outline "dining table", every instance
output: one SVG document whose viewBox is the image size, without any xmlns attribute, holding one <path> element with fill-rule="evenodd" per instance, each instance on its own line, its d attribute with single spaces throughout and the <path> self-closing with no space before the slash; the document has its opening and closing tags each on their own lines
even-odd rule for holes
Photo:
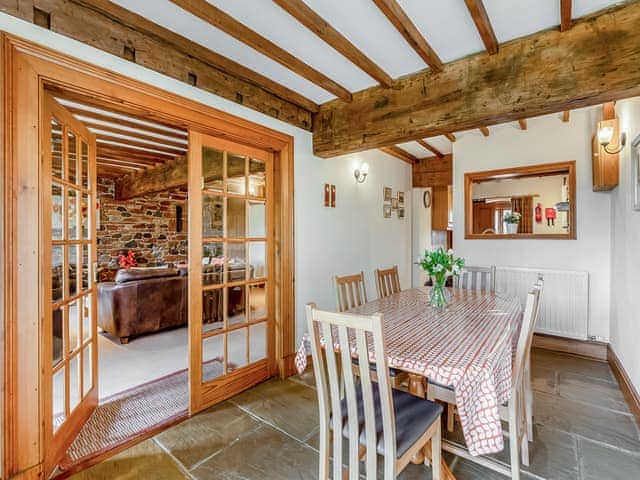
<svg viewBox="0 0 640 480">
<path fill-rule="evenodd" d="M 425 399 L 429 382 L 454 388 L 457 408 L 466 448 L 444 440 L 442 448 L 506 474 L 510 471 L 503 466 L 493 464 L 484 456 L 501 451 L 505 447 L 498 406 L 508 401 L 511 390 L 512 359 L 522 320 L 522 305 L 519 298 L 501 293 L 463 289 L 447 289 L 449 300 L 445 307 L 432 307 L 429 302 L 430 287 L 421 287 L 401 291 L 383 298 L 376 299 L 350 310 L 349 313 L 368 315 L 380 312 L 383 316 L 384 343 L 389 367 L 407 373 L 409 377 L 409 392 Z M 296 368 L 301 373 L 306 367 L 309 350 L 308 337 L 304 337 L 296 356 Z M 445 478 L 455 478 L 443 460 Z M 416 463 L 423 461 L 424 457 L 414 459 Z M 373 349 L 368 353 L 374 362 Z"/>
</svg>

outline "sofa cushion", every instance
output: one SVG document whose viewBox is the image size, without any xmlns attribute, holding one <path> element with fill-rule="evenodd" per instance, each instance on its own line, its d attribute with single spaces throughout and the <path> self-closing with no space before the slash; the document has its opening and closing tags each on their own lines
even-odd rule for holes
<svg viewBox="0 0 640 480">
<path fill-rule="evenodd" d="M 170 277 L 179 275 L 179 270 L 175 268 L 163 267 L 148 267 L 146 268 L 138 268 L 120 269 L 117 273 L 115 279 L 115 283 L 123 283 L 152 278 Z"/>
</svg>

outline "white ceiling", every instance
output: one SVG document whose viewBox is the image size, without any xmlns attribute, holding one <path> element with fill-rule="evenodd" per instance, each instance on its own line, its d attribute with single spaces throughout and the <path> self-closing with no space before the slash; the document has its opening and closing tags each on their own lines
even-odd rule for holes
<svg viewBox="0 0 640 480">
<path fill-rule="evenodd" d="M 377 85 L 375 81 L 312 33 L 274 3 L 267 0 L 207 0 L 253 30 L 353 92 Z M 333 95 L 241 42 L 178 7 L 168 0 L 111 0 L 116 4 L 135 12 L 158 24 L 262 74 L 318 103 L 322 103 L 333 99 Z M 374 62 L 394 78 L 428 68 L 371 0 L 303 0 L 317 13 L 341 33 Z M 425 38 L 445 63 L 482 51 L 485 47 L 463 0 L 397 0 Z M 483 0 L 497 39 L 501 43 L 560 25 L 560 0 Z M 573 17 L 577 18 L 621 2 L 620 0 L 573 0 Z M 398 145 L 419 158 L 434 155 L 414 141 Z M 453 145 L 443 136 L 425 139 L 444 154 L 451 153 Z M 481 135 L 478 130 L 455 135 Z M 516 124 L 508 124 L 512 128 L 519 128 Z"/>
<path fill-rule="evenodd" d="M 264 0 L 207 0 L 212 4 L 353 92 L 375 85 L 375 81 L 326 44 L 274 3 Z M 182 10 L 168 0 L 112 0 L 117 4 L 256 71 L 319 103 L 331 100 L 335 96 L 196 17 Z M 395 78 L 427 68 L 423 61 L 370 0 L 304 0 L 310 7 L 339 31 L 391 76 Z M 397 0 L 401 6 L 443 61 L 448 62 L 484 50 L 483 44 L 463 0 Z M 499 42 L 503 42 L 556 26 L 560 23 L 559 0 L 483 0 Z M 620 2 L 615 0 L 573 0 L 573 13 L 576 18 Z"/>
</svg>

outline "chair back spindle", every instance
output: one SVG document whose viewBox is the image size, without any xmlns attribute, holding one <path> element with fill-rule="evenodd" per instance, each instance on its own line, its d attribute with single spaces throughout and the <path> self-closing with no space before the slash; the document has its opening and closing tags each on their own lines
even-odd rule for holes
<svg viewBox="0 0 640 480">
<path fill-rule="evenodd" d="M 378 298 L 383 298 L 393 294 L 397 293 L 401 290 L 397 265 L 388 269 L 377 269 L 374 271 L 374 275 L 376 283 L 376 287 Z"/>
<path fill-rule="evenodd" d="M 362 271 L 358 274 L 342 276 L 334 276 L 334 282 L 336 290 L 337 310 L 339 312 L 343 312 L 367 303 L 366 287 L 365 286 L 364 274 Z"/>
<path fill-rule="evenodd" d="M 342 467 L 343 429 L 347 429 L 349 480 L 359 480 L 362 451 L 359 440 L 360 430 L 359 424 L 363 422 L 367 448 L 364 454 L 366 478 L 377 478 L 377 456 L 376 445 L 378 441 L 376 427 L 375 412 L 379 407 L 382 418 L 382 435 L 385 447 L 384 464 L 384 479 L 396 477 L 396 432 L 390 379 L 388 374 L 380 374 L 388 371 L 386 353 L 383 341 L 383 317 L 379 314 L 368 316 L 320 311 L 316 309 L 314 303 L 306 306 L 306 314 L 311 340 L 312 355 L 320 408 L 320 467 L 319 478 L 343 479 Z M 369 374 L 370 366 L 369 351 L 375 356 L 375 363 L 378 374 L 377 390 L 379 399 L 374 393 L 374 386 Z M 329 431 L 330 423 L 333 430 L 333 475 L 329 475 L 330 439 Z M 352 360 L 354 356 L 358 359 L 359 382 L 352 367 Z M 362 396 L 362 412 L 358 411 L 358 393 Z M 334 348 L 339 349 L 341 361 L 337 362 Z M 343 412 L 342 397 L 348 408 Z"/>
<path fill-rule="evenodd" d="M 454 277 L 454 288 L 478 291 L 495 291 L 495 282 L 496 268 L 495 266 L 487 267 L 481 267 L 465 266 L 458 276 Z"/>
<path fill-rule="evenodd" d="M 539 304 L 541 289 L 534 287 L 527 295 L 523 318 L 517 344 L 513 370 L 512 385 L 516 388 L 522 380 L 526 360 L 530 354 L 530 352 L 536 318 L 539 310 Z"/>
</svg>

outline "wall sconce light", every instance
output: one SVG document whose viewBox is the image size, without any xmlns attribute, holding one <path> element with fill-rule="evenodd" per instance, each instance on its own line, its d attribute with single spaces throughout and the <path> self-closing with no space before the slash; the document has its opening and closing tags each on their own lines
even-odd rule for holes
<svg viewBox="0 0 640 480">
<path fill-rule="evenodd" d="M 626 142 L 626 132 L 621 133 L 618 143 L 618 148 L 609 151 L 608 147 L 613 139 L 614 131 L 614 127 L 608 126 L 603 126 L 598 129 L 597 135 L 599 143 L 604 149 L 607 153 L 611 154 L 615 154 L 619 153 L 624 149 Z"/>
<path fill-rule="evenodd" d="M 369 168 L 368 164 L 365 162 L 363 162 L 360 167 L 354 170 L 354 176 L 355 178 L 358 183 L 364 183 L 368 174 Z"/>
</svg>

